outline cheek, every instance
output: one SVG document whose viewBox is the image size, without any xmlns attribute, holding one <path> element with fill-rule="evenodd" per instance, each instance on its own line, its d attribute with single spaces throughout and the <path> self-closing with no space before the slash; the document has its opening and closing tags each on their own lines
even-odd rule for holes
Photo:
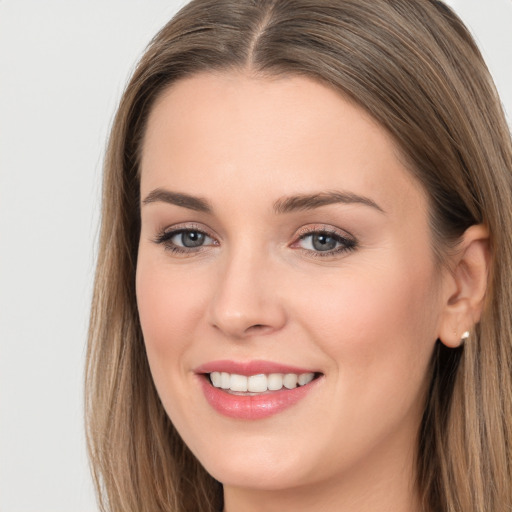
<svg viewBox="0 0 512 512">
<path fill-rule="evenodd" d="M 146 352 L 153 380 L 165 410 L 176 426 L 186 431 L 191 419 L 201 411 L 196 411 L 197 404 L 190 398 L 191 387 L 182 383 L 189 382 L 190 372 L 189 352 L 197 335 L 197 327 L 204 317 L 205 287 L 199 287 L 200 280 L 186 278 L 185 273 L 171 269 L 165 260 L 153 262 L 151 258 L 139 257 L 136 278 L 137 303 Z"/>
<path fill-rule="evenodd" d="M 203 301 L 201 290 L 192 282 L 181 277 L 179 272 L 171 272 L 166 265 L 154 264 L 139 257 L 136 278 L 137 302 L 142 330 L 151 367 L 154 375 L 159 365 L 167 364 L 171 361 L 179 362 L 175 357 L 185 350 L 191 339 L 194 330 L 203 315 Z"/>
<path fill-rule="evenodd" d="M 374 389 L 390 390 L 393 386 L 397 389 L 405 385 L 422 386 L 436 338 L 437 320 L 437 300 L 429 265 L 425 264 L 423 272 L 397 264 L 384 270 L 368 268 L 366 272 L 347 272 L 345 277 L 309 287 L 308 299 L 298 306 L 303 312 L 302 321 L 324 352 L 329 354 L 338 374 L 352 377 L 340 380 L 345 384 L 351 383 L 360 390 L 370 388 L 370 383 L 374 384 Z M 297 301 L 302 301 L 301 294 L 296 294 Z"/>
<path fill-rule="evenodd" d="M 339 456 L 348 460 L 381 441 L 385 444 L 397 431 L 402 433 L 402 441 L 415 436 L 423 411 L 429 365 L 435 341 L 435 317 L 436 300 L 428 271 L 421 275 L 396 266 L 396 269 L 389 267 L 383 272 L 351 273 L 350 277 L 326 283 L 324 287 L 311 286 L 308 300 L 301 303 L 303 328 L 329 358 L 328 378 L 332 384 L 332 401 L 326 412 L 332 419 L 331 426 L 325 426 L 325 437 L 340 438 L 339 432 L 343 430 L 343 437 L 352 441 Z M 332 407 L 333 401 L 344 406 Z M 329 450 L 324 455 L 329 460 Z"/>
<path fill-rule="evenodd" d="M 393 276 L 389 274 L 383 279 L 373 279 L 369 276 L 357 276 L 353 279 L 348 279 L 336 294 L 323 301 L 323 307 L 317 312 L 325 311 L 328 316 L 337 319 L 332 323 L 342 335 L 344 341 L 348 344 L 356 343 L 361 348 L 368 345 L 374 350 L 376 340 L 394 338 L 399 342 L 399 338 L 405 337 L 414 342 L 414 331 L 423 329 L 428 322 L 424 312 L 427 307 L 428 292 L 425 288 L 425 283 L 413 281 L 402 275 Z"/>
</svg>

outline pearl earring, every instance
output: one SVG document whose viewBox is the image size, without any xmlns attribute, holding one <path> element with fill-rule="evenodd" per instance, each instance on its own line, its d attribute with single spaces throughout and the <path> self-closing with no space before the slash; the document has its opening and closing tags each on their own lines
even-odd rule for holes
<svg viewBox="0 0 512 512">
<path fill-rule="evenodd" d="M 462 335 L 461 337 L 461 341 L 463 342 L 469 338 L 470 334 L 470 332 L 469 331 L 465 331 Z"/>
</svg>

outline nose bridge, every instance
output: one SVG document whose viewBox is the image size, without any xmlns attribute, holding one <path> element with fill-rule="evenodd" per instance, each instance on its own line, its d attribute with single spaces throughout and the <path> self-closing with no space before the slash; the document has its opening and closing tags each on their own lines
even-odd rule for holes
<svg viewBox="0 0 512 512">
<path fill-rule="evenodd" d="M 240 245 L 226 253 L 220 266 L 216 289 L 211 302 L 211 324 L 230 337 L 242 338 L 256 333 L 267 334 L 281 328 L 286 320 L 284 306 L 278 298 L 278 294 L 275 286 L 276 268 L 269 253 L 261 248 L 255 248 L 249 243 Z"/>
</svg>

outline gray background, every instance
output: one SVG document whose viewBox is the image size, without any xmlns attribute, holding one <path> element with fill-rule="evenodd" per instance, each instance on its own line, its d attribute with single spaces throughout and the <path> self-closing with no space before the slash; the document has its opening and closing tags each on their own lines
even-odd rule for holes
<svg viewBox="0 0 512 512">
<path fill-rule="evenodd" d="M 97 230 L 102 156 L 106 137 L 119 96 L 134 65 L 150 38 L 185 1 L 167 0 L 0 0 L 0 512 L 92 512 L 97 510 L 88 471 L 82 423 L 82 385 L 85 344 Z M 512 0 L 451 0 L 452 4 L 474 32 L 495 78 L 511 122 L 512 107 Z"/>
</svg>

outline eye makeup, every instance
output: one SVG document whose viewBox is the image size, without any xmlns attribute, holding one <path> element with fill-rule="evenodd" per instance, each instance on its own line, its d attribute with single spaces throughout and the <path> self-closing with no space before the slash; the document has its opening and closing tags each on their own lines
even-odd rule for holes
<svg viewBox="0 0 512 512">
<path fill-rule="evenodd" d="M 301 228 L 294 241 L 288 247 L 304 252 L 309 257 L 331 257 L 355 250 L 358 244 L 354 237 L 342 231 L 331 226 L 321 225 L 315 225 Z M 173 229 L 166 228 L 155 237 L 154 243 L 163 246 L 165 250 L 174 254 L 191 255 L 205 250 L 209 247 L 218 246 L 219 242 L 204 229 L 197 225 L 177 226 Z"/>
<path fill-rule="evenodd" d="M 298 239 L 290 247 L 301 250 L 305 252 L 307 256 L 314 257 L 334 257 L 341 254 L 355 250 L 358 245 L 357 240 L 346 232 L 329 225 L 317 225 L 307 226 L 300 229 L 298 235 Z"/>
<path fill-rule="evenodd" d="M 202 228 L 197 225 L 186 225 L 182 226 L 176 226 L 174 229 L 166 228 L 159 233 L 153 240 L 153 242 L 164 247 L 164 249 L 174 254 L 183 255 L 192 254 L 203 251 L 210 246 L 216 246 L 220 244 Z"/>
</svg>

